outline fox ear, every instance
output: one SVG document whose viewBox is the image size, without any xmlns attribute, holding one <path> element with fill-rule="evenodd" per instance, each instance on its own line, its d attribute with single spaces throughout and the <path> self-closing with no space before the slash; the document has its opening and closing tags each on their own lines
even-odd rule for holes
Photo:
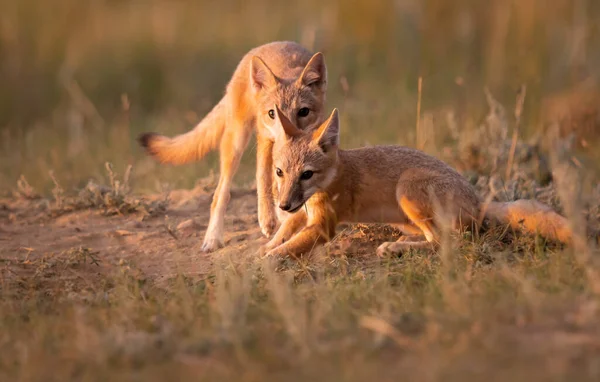
<svg viewBox="0 0 600 382">
<path fill-rule="evenodd" d="M 281 137 L 290 138 L 299 136 L 304 133 L 294 125 L 282 112 L 277 105 L 274 105 L 275 115 L 275 121 L 272 128 L 271 132 L 275 140 L 276 139 L 280 139 Z"/>
<path fill-rule="evenodd" d="M 274 86 L 276 83 L 276 78 L 275 76 L 263 60 L 257 56 L 253 56 L 251 62 L 251 77 L 250 79 L 254 89 L 257 90 Z"/>
<path fill-rule="evenodd" d="M 318 145 L 324 151 L 322 152 L 327 152 L 333 148 L 339 146 L 339 123 L 338 110 L 334 109 L 331 114 L 329 118 L 316 130 L 314 132 L 312 137 L 312 141 Z"/>
<path fill-rule="evenodd" d="M 319 52 L 314 54 L 305 67 L 299 79 L 303 85 L 307 86 L 318 85 L 324 91 L 327 81 L 327 71 L 325 63 L 323 54 Z"/>
</svg>

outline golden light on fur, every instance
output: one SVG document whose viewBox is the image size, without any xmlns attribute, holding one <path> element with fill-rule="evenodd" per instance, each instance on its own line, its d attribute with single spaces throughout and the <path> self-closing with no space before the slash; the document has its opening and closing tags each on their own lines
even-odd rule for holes
<svg viewBox="0 0 600 382">
<path fill-rule="evenodd" d="M 444 162 L 419 150 L 398 146 L 378 146 L 347 150 L 339 150 L 339 119 L 337 110 L 333 110 L 329 118 L 313 131 L 300 134 L 289 126 L 289 122 L 277 117 L 273 162 L 280 172 L 277 181 L 278 197 L 288 205 L 306 205 L 306 209 L 300 209 L 286 219 L 274 237 L 265 247 L 268 256 L 289 255 L 297 256 L 311 251 L 314 246 L 330 240 L 334 235 L 337 222 L 390 223 L 401 226 L 411 235 L 402 237 L 396 242 L 383 243 L 378 250 L 378 256 L 389 252 L 398 253 L 411 248 L 429 248 L 439 245 L 444 225 L 455 230 L 470 229 L 479 225 L 482 211 L 488 218 L 527 233 L 538 234 L 551 240 L 569 243 L 573 235 L 566 219 L 537 201 L 521 200 L 509 203 L 492 203 L 484 207 L 473 186 L 460 174 Z M 309 170 L 310 177 L 303 175 Z"/>
<path fill-rule="evenodd" d="M 323 53 L 313 54 L 295 42 L 273 42 L 253 49 L 243 57 L 227 86 L 225 95 L 194 129 L 184 134 L 171 138 L 153 132 L 141 135 L 139 141 L 149 154 L 162 163 L 180 165 L 201 159 L 210 151 L 218 148 L 220 153 L 220 178 L 213 199 L 209 224 L 202 249 L 207 252 L 215 250 L 223 245 L 224 214 L 228 203 L 232 179 L 237 171 L 241 158 L 253 131 L 257 131 L 257 182 L 259 221 L 263 234 L 270 237 L 278 225 L 272 197 L 272 181 L 271 150 L 273 138 L 268 128 L 273 124 L 275 110 L 296 129 L 308 129 L 319 121 L 326 94 L 327 73 Z"/>
</svg>

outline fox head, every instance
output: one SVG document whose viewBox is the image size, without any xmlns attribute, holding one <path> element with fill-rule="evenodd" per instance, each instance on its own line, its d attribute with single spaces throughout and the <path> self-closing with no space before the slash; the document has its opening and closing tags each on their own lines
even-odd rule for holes
<svg viewBox="0 0 600 382">
<path fill-rule="evenodd" d="M 320 119 L 326 94 L 327 80 L 327 73 L 323 53 L 315 53 L 296 79 L 281 79 L 276 76 L 261 58 L 254 56 L 251 62 L 250 79 L 255 98 L 258 106 L 257 124 L 267 127 L 266 131 L 272 134 L 272 128 L 275 122 L 275 111 L 273 104 L 278 105 L 282 114 L 299 128 L 304 130 L 316 124 Z"/>
<path fill-rule="evenodd" d="M 279 208 L 285 211 L 293 213 L 300 209 L 304 204 L 315 192 L 326 189 L 335 179 L 337 169 L 339 138 L 339 122 L 337 109 L 334 109 L 330 117 L 317 128 L 311 131 L 303 131 L 297 128 L 281 111 L 277 106 L 273 106 L 275 113 L 275 123 L 273 128 L 274 140 L 273 152 L 274 176 L 276 182 Z"/>
</svg>

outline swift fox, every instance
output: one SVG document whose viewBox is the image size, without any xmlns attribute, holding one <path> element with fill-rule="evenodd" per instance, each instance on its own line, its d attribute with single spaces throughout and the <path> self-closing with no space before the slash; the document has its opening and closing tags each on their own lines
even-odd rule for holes
<svg viewBox="0 0 600 382">
<path fill-rule="evenodd" d="M 259 224 L 264 235 L 270 237 L 277 227 L 278 223 L 272 197 L 272 151 L 273 139 L 268 128 L 274 123 L 275 113 L 272 105 L 277 104 L 284 115 L 301 129 L 308 129 L 320 121 L 326 94 L 327 78 L 326 67 L 322 53 L 311 54 L 308 50 L 294 42 L 273 42 L 250 50 L 241 60 L 226 88 L 225 95 L 193 130 L 173 138 L 153 133 L 142 134 L 138 140 L 147 152 L 162 163 L 182 164 L 201 159 L 207 152 L 218 147 L 220 154 L 220 178 L 213 197 L 209 222 L 202 248 L 205 252 L 214 251 L 223 245 L 223 232 L 224 216 L 230 196 L 231 181 L 237 170 L 242 155 L 253 131 L 257 130 L 257 184 Z"/>
<path fill-rule="evenodd" d="M 287 215 L 275 235 L 263 248 L 267 256 L 286 255 L 298 255 L 308 252 L 316 245 L 331 240 L 338 222 L 382 222 L 397 225 L 405 234 L 399 241 L 384 243 L 377 250 L 378 255 L 401 252 L 405 249 L 430 247 L 439 243 L 442 211 L 453 229 L 467 228 L 478 223 L 483 215 L 531 233 L 536 232 L 552 240 L 569 242 L 572 236 L 566 219 L 537 201 L 521 200 L 509 203 L 491 203 L 486 209 L 471 185 L 465 178 L 441 160 L 415 149 L 398 146 L 379 146 L 345 150 L 339 149 L 339 114 L 335 108 L 330 117 L 317 128 L 310 131 L 299 130 L 275 105 L 276 122 L 273 126 L 275 141 L 273 149 L 273 170 L 276 176 L 275 197 L 280 209 Z"/>
</svg>

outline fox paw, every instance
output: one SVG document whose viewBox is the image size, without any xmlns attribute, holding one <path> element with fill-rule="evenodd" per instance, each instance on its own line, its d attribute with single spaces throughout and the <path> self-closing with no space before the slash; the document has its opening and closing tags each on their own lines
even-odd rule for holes
<svg viewBox="0 0 600 382">
<path fill-rule="evenodd" d="M 400 240 L 395 242 L 386 242 L 380 245 L 377 250 L 377 256 L 381 257 L 389 255 L 393 255 L 397 256 L 401 255 L 406 252 L 412 250 L 417 250 L 421 249 L 428 250 L 435 250 L 435 245 L 427 241 L 408 241 Z"/>
<path fill-rule="evenodd" d="M 266 252 L 263 257 L 270 258 L 279 258 L 284 256 L 282 252 L 276 248 L 266 251 Z"/>
<path fill-rule="evenodd" d="M 207 253 L 213 252 L 223 247 L 224 245 L 223 241 L 217 238 L 215 238 L 205 237 L 203 244 L 201 248 L 201 251 Z"/>
<path fill-rule="evenodd" d="M 391 255 L 398 255 L 402 253 L 402 249 L 398 247 L 400 247 L 397 242 L 385 242 L 379 246 L 376 251 L 376 255 L 379 257 L 383 257 Z"/>
<path fill-rule="evenodd" d="M 268 244 L 261 246 L 259 250 L 259 257 L 262 258 L 283 258 L 284 256 L 284 251 L 283 251 L 278 247 L 276 245 L 275 249 Z"/>
<path fill-rule="evenodd" d="M 278 222 L 275 216 L 268 216 L 263 218 L 259 218 L 259 223 L 261 230 L 261 231 L 265 237 L 270 238 L 271 238 L 274 233 L 275 233 L 278 223 Z"/>
<path fill-rule="evenodd" d="M 269 246 L 265 245 L 262 245 L 264 246 L 261 246 L 258 252 L 259 258 L 261 258 L 272 257 L 273 255 L 272 250 L 267 247 Z"/>
</svg>

